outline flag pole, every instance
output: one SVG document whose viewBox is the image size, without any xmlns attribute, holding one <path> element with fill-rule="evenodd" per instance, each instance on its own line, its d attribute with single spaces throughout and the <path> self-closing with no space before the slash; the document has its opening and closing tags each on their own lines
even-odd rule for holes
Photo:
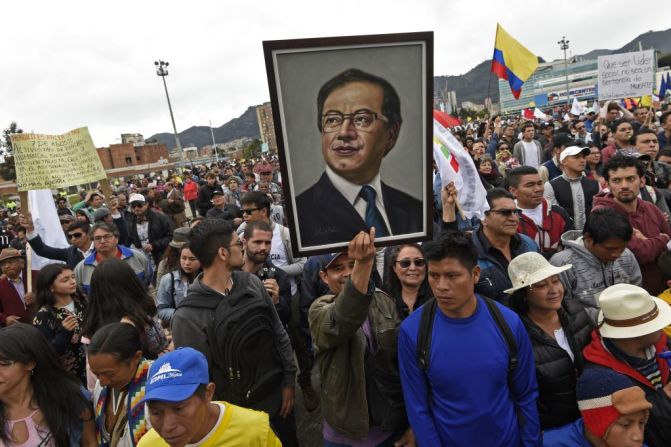
<svg viewBox="0 0 671 447">
<path fill-rule="evenodd" d="M 26 292 L 28 293 L 32 292 L 32 256 L 27 243 L 26 250 Z M 20 209 L 20 213 L 25 215 L 25 214 L 29 213 L 28 191 L 19 191 L 19 197 L 21 206 Z"/>
<path fill-rule="evenodd" d="M 488 86 L 487 97 L 490 98 L 490 109 L 492 105 L 492 103 L 490 93 L 491 84 L 492 72 L 492 67 L 490 66 L 488 82 Z M 498 35 L 498 31 L 499 27 L 497 21 L 497 25 L 495 35 L 495 50 L 496 48 L 496 40 Z M 491 61 L 493 65 L 494 59 L 494 57 L 492 53 L 492 57 Z M 491 110 L 489 110 L 490 115 L 491 117 Z"/>
</svg>

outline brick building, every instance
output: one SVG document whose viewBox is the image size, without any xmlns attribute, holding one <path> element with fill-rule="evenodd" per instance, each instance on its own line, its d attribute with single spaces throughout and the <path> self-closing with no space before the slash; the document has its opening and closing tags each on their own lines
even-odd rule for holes
<svg viewBox="0 0 671 447">
<path fill-rule="evenodd" d="M 97 151 L 105 170 L 149 164 L 159 162 L 160 159 L 169 160 L 168 150 L 164 144 L 147 144 L 135 146 L 132 142 L 124 144 L 113 144 L 108 147 L 98 148 Z"/>
</svg>

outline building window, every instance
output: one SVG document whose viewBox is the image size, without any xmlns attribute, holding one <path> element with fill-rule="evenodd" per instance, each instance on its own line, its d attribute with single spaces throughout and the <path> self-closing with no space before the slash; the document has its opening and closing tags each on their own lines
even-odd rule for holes
<svg viewBox="0 0 671 447">
<path fill-rule="evenodd" d="M 132 158 L 130 157 L 125 157 L 125 161 L 127 165 L 127 166 L 131 166 L 132 164 Z"/>
</svg>

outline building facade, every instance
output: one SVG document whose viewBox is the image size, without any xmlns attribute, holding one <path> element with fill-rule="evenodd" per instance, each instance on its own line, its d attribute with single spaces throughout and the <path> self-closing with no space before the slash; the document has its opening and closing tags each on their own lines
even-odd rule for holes
<svg viewBox="0 0 671 447">
<path fill-rule="evenodd" d="M 169 159 L 169 154 L 165 144 L 150 144 L 136 145 L 132 143 L 122 143 L 120 144 L 113 144 L 108 147 L 97 148 L 98 154 L 105 170 L 123 168 L 162 162 Z"/>
<path fill-rule="evenodd" d="M 268 144 L 269 150 L 275 153 L 277 152 L 277 142 L 275 133 L 272 108 L 270 102 L 268 102 L 256 107 L 257 117 L 261 139 L 262 142 Z"/>
</svg>

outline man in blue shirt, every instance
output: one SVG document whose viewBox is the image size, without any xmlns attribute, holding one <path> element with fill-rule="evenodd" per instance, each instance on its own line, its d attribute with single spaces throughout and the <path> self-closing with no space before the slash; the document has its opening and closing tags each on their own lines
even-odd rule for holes
<svg viewBox="0 0 671 447">
<path fill-rule="evenodd" d="M 474 287 L 478 281 L 480 270 L 477 264 L 477 254 L 471 240 L 459 233 L 447 233 L 438 241 L 426 243 L 424 251 L 427 268 L 428 280 L 436 300 L 437 307 L 434 318 L 426 372 L 418 363 L 417 343 L 424 306 L 412 314 L 402 323 L 398 343 L 399 366 L 408 417 L 419 446 L 486 446 L 490 447 L 541 446 L 541 436 L 536 401 L 538 393 L 533 355 L 528 336 L 516 313 L 494 302 L 509 328 L 516 345 L 517 365 L 509 370 L 510 351 L 507 342 L 486 303 L 484 297 L 475 294 Z"/>
</svg>

